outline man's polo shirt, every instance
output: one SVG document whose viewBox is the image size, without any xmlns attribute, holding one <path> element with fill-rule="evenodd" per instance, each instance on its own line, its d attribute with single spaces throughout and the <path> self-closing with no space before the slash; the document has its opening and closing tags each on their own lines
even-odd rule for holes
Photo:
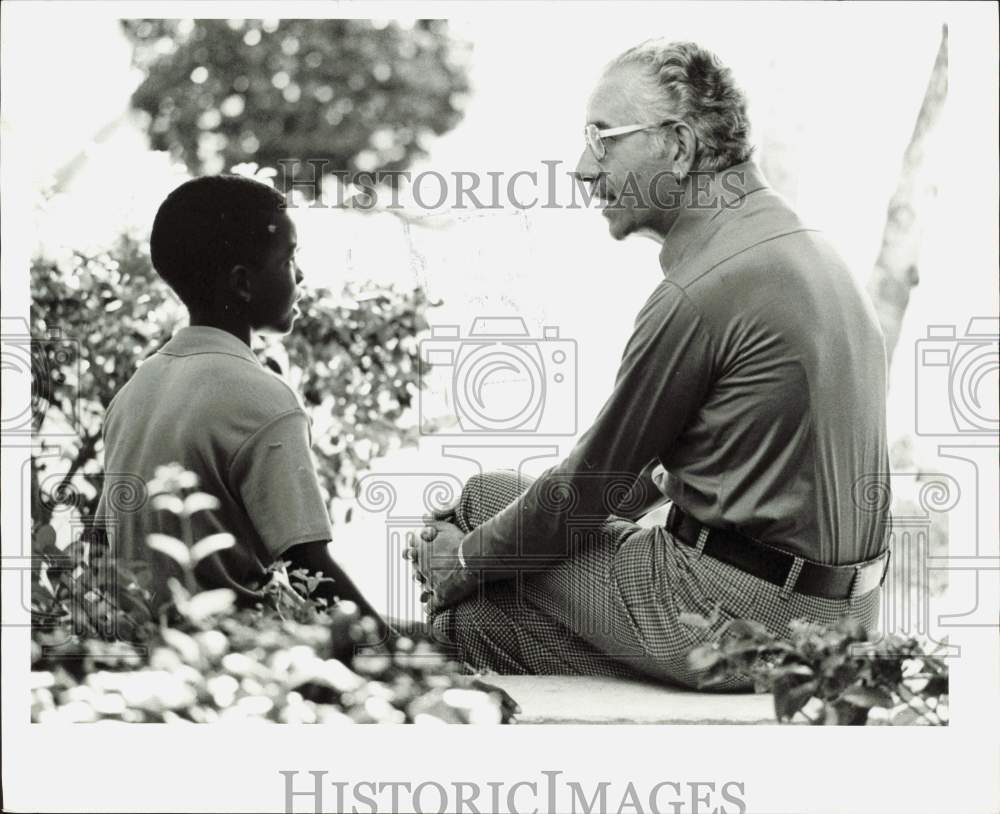
<svg viewBox="0 0 1000 814">
<path fill-rule="evenodd" d="M 707 526 L 736 531 L 820 563 L 843 564 L 869 559 L 884 549 L 888 507 L 888 461 L 885 406 L 887 366 L 883 338 L 872 306 L 839 256 L 816 231 L 806 228 L 750 162 L 710 176 L 695 177 L 700 208 L 685 208 L 667 235 L 659 258 L 664 276 L 639 313 L 609 400 L 565 461 L 547 472 L 515 503 L 462 541 L 467 559 L 541 556 L 556 560 L 565 555 L 571 528 L 588 517 L 628 513 L 620 485 L 623 476 L 635 477 L 657 459 L 667 472 L 663 492 Z M 559 502 L 557 480 L 575 497 Z"/>
<path fill-rule="evenodd" d="M 144 362 L 108 406 L 104 427 L 106 479 L 97 514 L 98 523 L 111 522 L 112 545 L 123 564 L 149 564 L 158 595 L 164 590 L 166 576 L 174 570 L 145 544 L 150 530 L 178 535 L 179 529 L 165 526 L 169 519 L 164 511 L 154 511 L 151 496 L 136 510 L 115 500 L 116 485 L 136 474 L 151 492 L 157 467 L 175 462 L 197 475 L 200 490 L 219 499 L 218 509 L 197 511 L 191 518 L 193 540 L 224 530 L 235 535 L 237 545 L 210 558 L 197 568 L 200 581 L 207 587 L 230 587 L 245 599 L 254 597 L 268 565 L 297 543 L 331 540 L 332 532 L 311 456 L 310 424 L 296 393 L 280 378 L 262 365 L 248 346 L 228 332 L 205 326 L 185 327 Z"/>
</svg>

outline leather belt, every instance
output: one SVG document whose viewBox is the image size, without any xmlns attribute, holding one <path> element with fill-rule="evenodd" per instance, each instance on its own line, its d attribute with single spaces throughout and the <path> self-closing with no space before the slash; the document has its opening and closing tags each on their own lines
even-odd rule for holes
<svg viewBox="0 0 1000 814">
<path fill-rule="evenodd" d="M 701 547 L 702 553 L 747 573 L 796 593 L 831 599 L 842 599 L 864 595 L 882 584 L 888 571 L 889 549 L 870 560 L 848 565 L 823 565 L 780 550 L 742 534 L 707 527 L 673 503 L 665 523 L 665 529 L 681 542 L 692 547 Z M 801 569 L 791 585 L 785 585 L 797 559 L 802 562 Z"/>
</svg>

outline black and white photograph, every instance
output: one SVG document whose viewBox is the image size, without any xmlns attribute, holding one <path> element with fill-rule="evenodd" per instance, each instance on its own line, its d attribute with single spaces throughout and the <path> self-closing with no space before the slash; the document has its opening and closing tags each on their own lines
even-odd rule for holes
<svg viewBox="0 0 1000 814">
<path fill-rule="evenodd" d="M 1000 811 L 1000 99 L 998 5 L 974 2 L 357 2 L 8 0 L 0 10 L 0 215 L 2 219 L 2 810 L 10 812 L 436 812 L 440 814 L 622 814 L 976 813 Z"/>
</svg>

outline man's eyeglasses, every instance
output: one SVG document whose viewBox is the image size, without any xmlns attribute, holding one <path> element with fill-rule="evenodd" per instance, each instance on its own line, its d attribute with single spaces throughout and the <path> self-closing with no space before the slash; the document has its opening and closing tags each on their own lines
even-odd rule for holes
<svg viewBox="0 0 1000 814">
<path fill-rule="evenodd" d="M 656 128 L 666 124 L 677 123 L 682 123 L 681 119 L 667 119 L 656 123 L 627 125 L 603 129 L 599 129 L 595 123 L 586 125 L 584 133 L 588 146 L 597 161 L 602 161 L 606 155 L 606 148 L 603 139 L 618 137 L 645 130 Z"/>
</svg>

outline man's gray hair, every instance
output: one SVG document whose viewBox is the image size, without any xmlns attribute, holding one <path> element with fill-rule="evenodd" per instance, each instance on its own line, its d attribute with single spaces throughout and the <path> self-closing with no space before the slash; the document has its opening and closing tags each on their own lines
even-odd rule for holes
<svg viewBox="0 0 1000 814">
<path fill-rule="evenodd" d="M 650 80 L 635 90 L 632 102 L 641 121 L 655 122 L 671 118 L 681 118 L 693 129 L 698 141 L 693 168 L 697 170 L 721 170 L 749 159 L 753 150 L 749 140 L 750 130 L 744 93 L 736 84 L 730 71 L 715 54 L 693 43 L 649 40 L 626 51 L 610 63 L 607 70 L 626 65 L 636 65 L 643 69 Z"/>
</svg>

